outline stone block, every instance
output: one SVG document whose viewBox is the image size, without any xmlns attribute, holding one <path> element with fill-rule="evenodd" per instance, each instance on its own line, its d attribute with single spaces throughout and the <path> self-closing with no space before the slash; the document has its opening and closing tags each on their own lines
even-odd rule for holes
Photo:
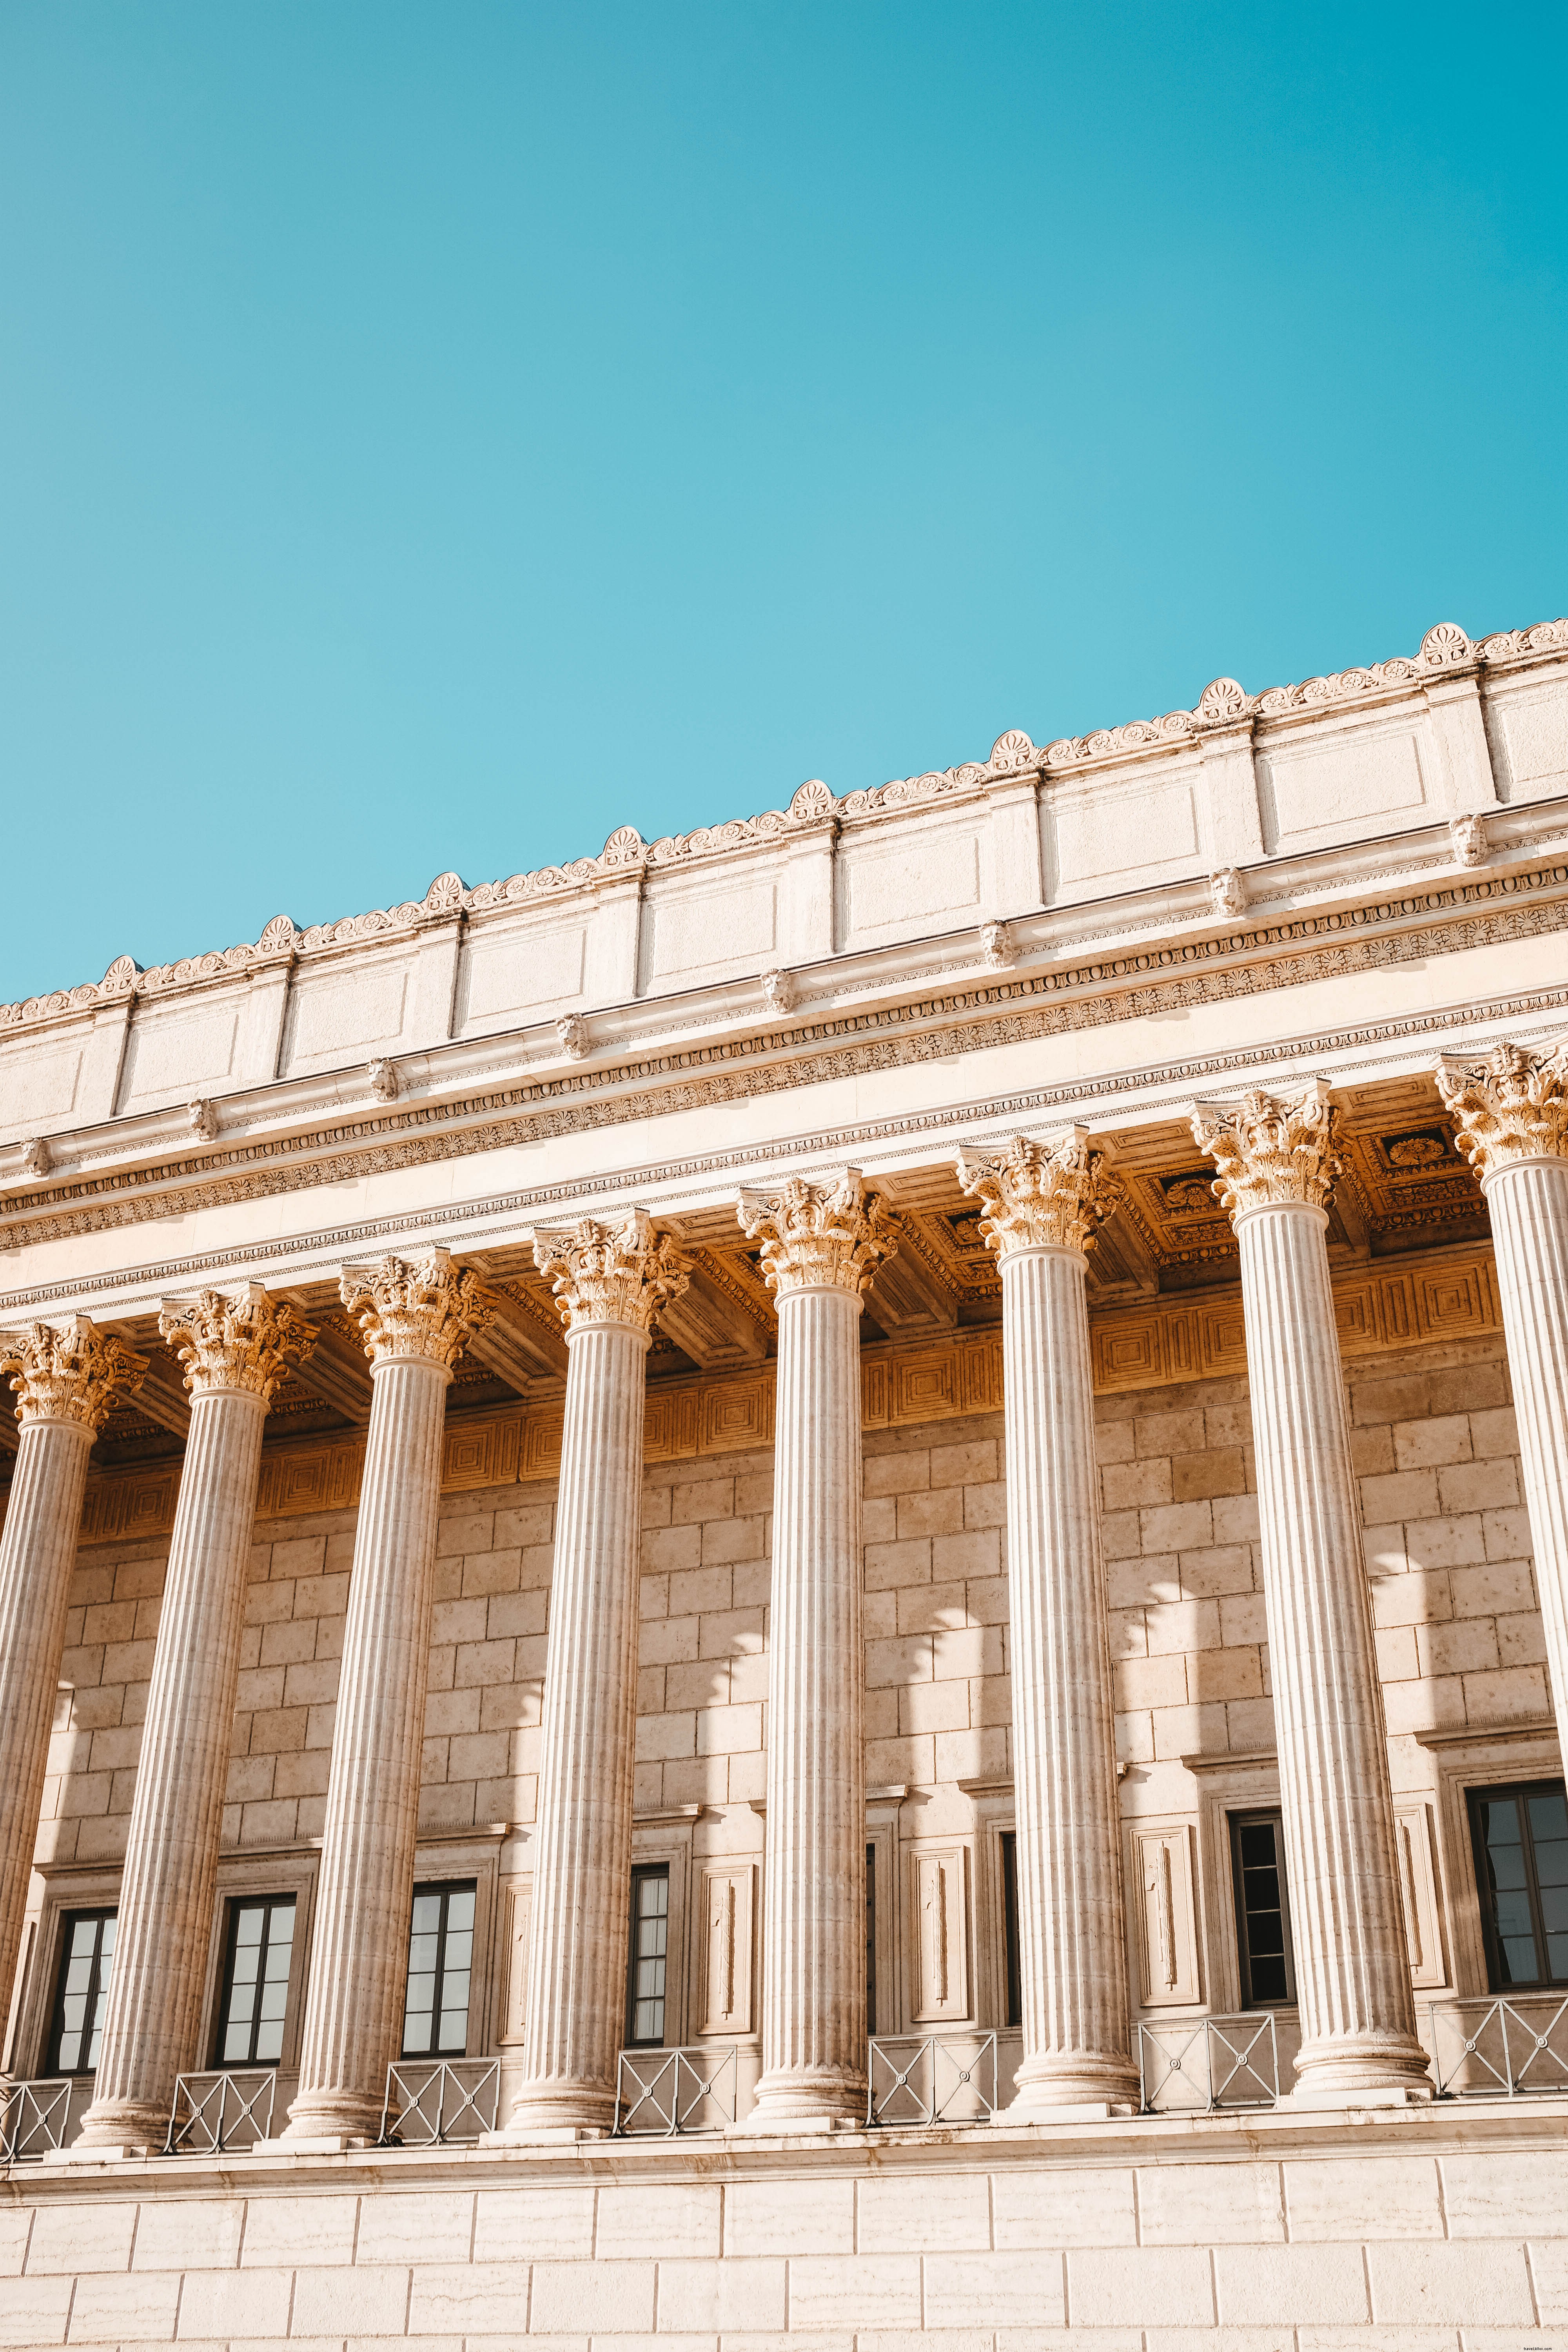
<svg viewBox="0 0 1568 2352">
<path fill-rule="evenodd" d="M 1121 2246 L 1068 2252 L 1068 2315 L 1073 2327 L 1183 2326 L 1210 2327 L 1215 2319 L 1208 2252 L 1197 2249 Z"/>
<path fill-rule="evenodd" d="M 932 1489 L 952 1486 L 978 1486 L 995 1482 L 1000 1475 L 999 1447 L 994 1438 L 932 1447 L 930 1455 L 929 1477 Z"/>
<path fill-rule="evenodd" d="M 207 2338 L 217 2341 L 287 2336 L 294 2278 L 289 2269 L 194 2273 L 185 2279 L 180 2302 L 179 2326 L 181 2340 Z"/>
<path fill-rule="evenodd" d="M 899 1692 L 900 1734 L 908 1736 L 966 1729 L 970 1724 L 968 1681 L 918 1684 L 906 1686 Z"/>
<path fill-rule="evenodd" d="M 927 1538 L 881 1544 L 867 1544 L 864 1554 L 864 1572 L 867 1591 L 901 1589 L 908 1585 L 931 1580 L 931 1542 Z"/>
<path fill-rule="evenodd" d="M 1255 1583 L 1251 1545 L 1237 1543 L 1183 1551 L 1176 1557 L 1183 1599 L 1195 1599 L 1249 1594 Z"/>
<path fill-rule="evenodd" d="M 1284 2168 L 1285 2199 L 1292 2241 L 1355 2241 L 1360 2238 L 1441 2239 L 1445 2231 L 1436 2165 L 1432 2158 L 1380 2154 L 1363 2158 L 1316 2158 L 1287 2162 Z"/>
<path fill-rule="evenodd" d="M 0 2345 L 20 2347 L 20 2352 L 37 2352 L 37 2347 L 64 2344 L 75 2283 L 70 2275 L 30 2277 L 9 2281 L 0 2300 Z"/>
<path fill-rule="evenodd" d="M 1559 2234 L 1542 2240 L 1531 2240 L 1529 2253 L 1539 2315 L 1542 2324 L 1568 2324 L 1568 2238 Z M 1551 2227 L 1557 2231 L 1562 2231 L 1562 2214 Z M 1473 2331 L 1467 2330 L 1467 2344 L 1477 2341 Z M 1488 2352 L 1488 2347 L 1481 2346 L 1479 2352 Z"/>
<path fill-rule="evenodd" d="M 651 1622 L 644 1618 L 639 1625 L 638 1655 L 642 1664 L 651 1665 L 696 1660 L 699 1654 L 700 1620 L 692 1616 L 674 1619 L 663 1616 Z"/>
<path fill-rule="evenodd" d="M 667 1573 L 680 1570 L 694 1570 L 701 1565 L 701 1528 L 700 1524 L 692 1523 L 667 1528 L 644 1528 L 641 1538 L 641 1563 L 645 1572 Z"/>
<path fill-rule="evenodd" d="M 1520 1507 L 1512 1509 L 1488 1509 L 1482 1513 L 1482 1528 L 1486 1556 L 1489 1559 L 1531 1559 L 1533 1547 L 1527 1509 Z"/>
<path fill-rule="evenodd" d="M 900 1634 L 933 1633 L 942 1629 L 964 1626 L 968 1622 L 966 1582 L 960 1580 L 910 1588 L 899 1593 L 897 1617 Z"/>
<path fill-rule="evenodd" d="M 89 2209 L 74 2202 L 41 2205 L 35 2214 L 26 2265 L 28 2276 L 128 2271 L 138 2211 L 135 2202 L 93 2200 Z M 83 2226 L 87 2213 L 90 2213 L 90 2227 Z"/>
<path fill-rule="evenodd" d="M 903 1495 L 898 1499 L 897 1518 L 898 1538 L 901 1541 L 936 1535 L 962 1533 L 963 1526 L 963 1488 L 950 1486 Z"/>
<path fill-rule="evenodd" d="M 1519 1614 L 1497 1617 L 1495 1626 L 1498 1639 L 1500 1664 L 1505 1668 L 1521 1665 L 1544 1664 L 1547 1657 L 1542 1620 L 1538 1611 L 1531 1610 Z"/>
<path fill-rule="evenodd" d="M 857 2329 L 870 2314 L 889 2327 L 919 2329 L 922 2325 L 921 2259 L 916 2255 L 794 2255 L 789 2262 L 789 2315 L 791 2330 L 826 2328 Z"/>
<path fill-rule="evenodd" d="M 1140 1512 L 1141 1546 L 1145 1554 L 1208 1548 L 1217 1540 L 1213 1504 L 1206 1500 L 1144 1509 Z"/>
<path fill-rule="evenodd" d="M 998 1528 L 1005 1526 L 1007 1514 L 1005 1485 L 997 1483 L 966 1486 L 964 1492 L 964 1527 L 970 1529 Z"/>
<path fill-rule="evenodd" d="M 1528 2325 L 1535 2319 L 1529 2273 L 1522 2243 L 1473 2242 L 1462 2243 L 1372 2243 L 1366 2250 L 1373 2319 L 1382 2322 L 1469 2326 Z"/>
<path fill-rule="evenodd" d="M 1351 1433 L 1351 1454 L 1352 1469 L 1358 1476 L 1392 1474 L 1396 1466 L 1391 1425 L 1376 1424 L 1352 1428 Z"/>
<path fill-rule="evenodd" d="M 1216 1497 L 1212 1504 L 1213 1540 L 1215 1545 L 1257 1544 L 1260 1539 L 1259 1505 L 1256 1492 L 1244 1495 Z"/>
<path fill-rule="evenodd" d="M 846 2179 L 816 2178 L 797 2179 L 734 2181 L 725 2189 L 724 2256 L 848 2254 L 854 2251 L 855 2182 Z"/>
<path fill-rule="evenodd" d="M 491 1512 L 479 1512 L 463 1508 L 452 1509 L 443 1507 L 437 1524 L 437 1551 L 439 1556 L 487 1552 L 495 1547 L 495 1515 Z M 287 1548 L 281 1545 L 274 1545 L 274 1572 L 279 1552 Z M 296 1573 L 308 1572 L 300 1569 Z"/>
<path fill-rule="evenodd" d="M 1205 1445 L 1205 1416 L 1201 1411 L 1192 1410 L 1138 1414 L 1134 1421 L 1135 1451 L 1139 1456 L 1173 1455 L 1199 1451 Z"/>
<path fill-rule="evenodd" d="M 1466 1566 L 1485 1560 L 1486 1553 L 1480 1515 L 1470 1513 L 1432 1520 L 1411 1521 L 1404 1525 L 1403 1547 L 1407 1568 L 1414 1571 Z"/>
<path fill-rule="evenodd" d="M 70 2338 L 73 2343 L 110 2344 L 172 2342 L 182 2282 L 179 2273 L 132 2273 L 125 2275 L 92 2273 L 79 2277 L 70 2308 Z"/>
<path fill-rule="evenodd" d="M 1543 1670 L 1540 1667 L 1515 1667 L 1491 1672 L 1468 1673 L 1463 1676 L 1466 1713 L 1470 1723 L 1479 1725 L 1544 1717 L 1552 1712 Z"/>
<path fill-rule="evenodd" d="M 1490 1618 L 1475 1618 L 1441 1624 L 1419 1625 L 1415 1629 L 1421 1674 L 1434 1679 L 1447 1675 L 1495 1670 L 1499 1664 L 1495 1632 Z"/>
<path fill-rule="evenodd" d="M 1002 1566 L 1002 1529 L 965 1528 L 962 1532 L 934 1537 L 931 1543 L 931 1580 L 936 1585 L 955 1580 L 989 1580 L 997 1575 Z"/>
<path fill-rule="evenodd" d="M 370 2266 L 357 2263 L 351 2268 L 301 2268 L 296 2271 L 290 2327 L 291 2336 L 343 2338 L 351 2332 L 363 2337 L 404 2334 L 409 2302 L 410 2272 L 406 2266 Z"/>
<path fill-rule="evenodd" d="M 786 2310 L 786 2263 L 782 2258 L 727 2259 L 721 2263 L 665 2258 L 661 2253 L 658 2273 L 658 2333 L 721 2331 L 727 2335 L 784 2332 Z"/>
<path fill-rule="evenodd" d="M 1436 1473 L 1429 1468 L 1364 1478 L 1361 1481 L 1363 1513 L 1367 1523 L 1433 1519 L 1441 1513 Z"/>
<path fill-rule="evenodd" d="M 863 2254 L 981 2251 L 990 2245 L 989 2187 L 984 2175 L 945 2175 L 937 2196 L 926 2177 L 913 2174 L 871 2175 L 858 2181 L 858 2246 Z"/>
<path fill-rule="evenodd" d="M 1360 2245 L 1299 2245 L 1260 2246 L 1221 2245 L 1215 2255 L 1216 2301 L 1220 2326 L 1259 2326 L 1272 2327 L 1298 2323 L 1350 2324 L 1364 2322 L 1369 2315 L 1366 2282 Z"/>
<path fill-rule="evenodd" d="M 651 2262 L 595 2260 L 591 2263 L 537 2262 L 533 2264 L 530 2325 L 531 2334 L 654 2332 L 656 2265 Z"/>
<path fill-rule="evenodd" d="M 995 2247 L 1005 2250 L 1131 2247 L 1137 2240 L 1137 2220 L 1131 2168 L 1069 2168 L 1033 2171 L 1010 2168 L 992 2174 L 992 2198 Z"/>
<path fill-rule="evenodd" d="M 1205 1450 L 1173 1457 L 1172 1464 L 1173 1498 L 1177 1502 L 1246 1494 L 1248 1486 L 1246 1450 L 1238 1446 Z"/>
<path fill-rule="evenodd" d="M 1169 1504 L 1173 1498 L 1172 1465 L 1168 1459 L 1161 1457 L 1110 1465 L 1101 1470 L 1101 1487 L 1104 1509 L 1111 1512 Z"/>
<path fill-rule="evenodd" d="M 708 1520 L 702 1528 L 702 1561 L 704 1565 L 725 1565 L 763 1557 L 764 1550 L 764 1519 L 759 1516 L 724 1520 Z"/>
<path fill-rule="evenodd" d="M 530 2259 L 556 2262 L 590 2259 L 593 2250 L 595 2192 L 590 2185 L 479 2191 L 477 2202 L 473 2254 L 475 2263 L 516 2262 Z"/>
<path fill-rule="evenodd" d="M 987 2253 L 930 2252 L 924 2263 L 925 2324 L 928 2330 L 1009 2327 L 1017 2328 L 1065 2323 L 1064 2257 L 1033 2251 Z"/>
<path fill-rule="evenodd" d="M 1237 1646 L 1203 1650 L 1188 1654 L 1187 1678 L 1190 1701 L 1200 1704 L 1260 1699 L 1264 1691 L 1263 1652 L 1260 1645 Z"/>
<path fill-rule="evenodd" d="M 458 1643 L 453 1683 L 458 1688 L 510 1682 L 514 1679 L 516 1650 L 514 1643 L 509 1640 L 497 1641 L 479 1640 Z"/>
<path fill-rule="evenodd" d="M 1542 2237 L 1563 2235 L 1568 2214 L 1568 2151 L 1534 2148 L 1514 2151 L 1499 2147 L 1471 2152 L 1458 2150 L 1442 2157 L 1443 2200 L 1449 2239 Z"/>
<path fill-rule="evenodd" d="M 721 2239 L 721 2190 L 717 2187 L 693 2183 L 664 2184 L 629 2184 L 600 2187 L 595 2251 L 596 2261 L 673 2257 L 719 2257 Z"/>
<path fill-rule="evenodd" d="M 916 1681 L 932 1678 L 932 1635 L 925 1633 L 871 1641 L 866 1643 L 866 1684 L 868 1690 L 901 1685 Z"/>
<path fill-rule="evenodd" d="M 1437 1473 L 1442 1512 L 1448 1515 L 1517 1507 L 1521 1501 L 1517 1462 L 1512 1457 L 1461 1465 Z"/>
<path fill-rule="evenodd" d="M 1114 1667 L 1115 1705 L 1119 1710 L 1184 1706 L 1188 1696 L 1184 1660 L 1179 1653 L 1154 1658 L 1121 1660 Z"/>
<path fill-rule="evenodd" d="M 699 1654 L 702 1657 L 728 1657 L 739 1654 L 762 1652 L 765 1639 L 765 1612 L 760 1607 L 704 1614 L 699 1621 Z"/>
<path fill-rule="evenodd" d="M 907 1452 L 867 1453 L 863 1464 L 863 1492 L 866 1496 L 897 1496 L 914 1493 L 930 1487 L 930 1451 L 912 1449 Z"/>
<path fill-rule="evenodd" d="M 1396 1422 L 1392 1428 L 1395 1469 L 1402 1472 L 1468 1463 L 1472 1459 L 1471 1424 L 1468 1414 L 1461 1413 Z"/>
<path fill-rule="evenodd" d="M 296 2263 L 319 2266 L 353 2263 L 356 2219 L 355 2200 L 342 2196 L 255 2195 L 248 2200 L 241 2263 L 242 2268 L 287 2266 Z"/>
<path fill-rule="evenodd" d="M 696 1748 L 699 1757 L 761 1749 L 763 1743 L 763 1709 L 761 1704 L 708 1708 L 699 1712 L 696 1718 Z"/>
<path fill-rule="evenodd" d="M 1152 1657 L 1178 1652 L 1185 1653 L 1220 1647 L 1221 1639 L 1219 1609 L 1216 1601 L 1205 1600 L 1152 1604 L 1145 1612 L 1149 1655 Z"/>
</svg>

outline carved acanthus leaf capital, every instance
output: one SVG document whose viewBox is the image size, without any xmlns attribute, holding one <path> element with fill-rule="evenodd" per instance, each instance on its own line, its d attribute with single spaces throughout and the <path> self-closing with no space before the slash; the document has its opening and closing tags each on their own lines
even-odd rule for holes
<svg viewBox="0 0 1568 2352">
<path fill-rule="evenodd" d="M 1124 1187 L 1110 1169 L 1108 1149 L 1075 1126 L 1036 1139 L 1020 1136 L 1001 1150 L 986 1155 L 960 1152 L 957 1163 L 961 1189 L 985 1203 L 979 1225 L 986 1246 L 1003 1258 L 1026 1249 L 1053 1246 L 1085 1253 L 1100 1225 L 1121 1200 Z"/>
<path fill-rule="evenodd" d="M 620 1324 L 648 1334 L 663 1307 L 688 1288 L 691 1261 L 667 1235 L 656 1232 L 646 1211 L 637 1210 L 614 1225 L 585 1218 L 570 1228 L 535 1231 L 533 1246 L 536 1268 L 550 1280 L 568 1335 L 593 1327 Z"/>
<path fill-rule="evenodd" d="M 184 1386 L 194 1396 L 236 1391 L 269 1402 L 289 1361 L 303 1361 L 314 1347 L 318 1332 L 290 1305 L 272 1298 L 261 1285 L 249 1282 L 232 1294 L 207 1288 L 194 1298 L 163 1302 L 159 1318 L 159 1332 L 184 1366 Z"/>
<path fill-rule="evenodd" d="M 897 1251 L 901 1228 L 879 1195 L 868 1192 L 859 1170 L 849 1168 L 830 1183 L 817 1184 L 800 1178 L 790 1178 L 777 1194 L 742 1191 L 737 1202 L 739 1221 L 748 1238 L 762 1241 L 761 1258 L 765 1283 L 780 1297 L 793 1291 L 816 1287 L 839 1288 L 858 1298 L 874 1280 L 879 1265 Z"/>
<path fill-rule="evenodd" d="M 1218 1174 L 1213 1191 L 1231 1215 L 1260 1206 L 1301 1203 L 1324 1210 L 1342 1166 L 1334 1150 L 1336 1115 L 1320 1081 L 1297 1093 L 1283 1097 L 1251 1089 L 1235 1103 L 1196 1103 L 1191 1124 L 1197 1146 L 1215 1161 Z"/>
<path fill-rule="evenodd" d="M 390 1255 L 374 1263 L 344 1267 L 339 1283 L 342 1303 L 359 1327 L 372 1367 L 396 1360 L 427 1361 L 450 1370 L 474 1333 L 489 1325 L 495 1313 L 485 1285 L 474 1270 L 459 1266 L 446 1250 L 437 1247 L 410 1260 Z"/>
<path fill-rule="evenodd" d="M 1508 1042 L 1498 1045 L 1479 1065 L 1447 1056 L 1437 1065 L 1436 1080 L 1444 1103 L 1456 1122 L 1458 1144 L 1484 1178 L 1516 1160 L 1544 1156 L 1568 1157 L 1568 1039 L 1543 1052 L 1532 1052 Z"/>
<path fill-rule="evenodd" d="M 38 1322 L 24 1329 L 0 1333 L 0 1373 L 7 1374 L 17 1399 L 16 1412 L 21 1423 L 70 1420 L 97 1435 L 116 1403 L 136 1392 L 148 1364 L 115 1336 L 102 1332 L 88 1318 L 78 1314 L 59 1326 Z"/>
</svg>

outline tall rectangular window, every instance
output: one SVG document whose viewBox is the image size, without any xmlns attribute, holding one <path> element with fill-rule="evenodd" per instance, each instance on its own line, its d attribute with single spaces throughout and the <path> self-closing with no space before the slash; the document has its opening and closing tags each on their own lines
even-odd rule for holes
<svg viewBox="0 0 1568 2352">
<path fill-rule="evenodd" d="M 1005 2023 L 1010 2027 L 1022 2025 L 1021 1947 L 1020 1943 L 1018 1885 L 1016 1831 L 1006 1831 L 1000 1833 L 1002 1866 L 1006 2005 Z"/>
<path fill-rule="evenodd" d="M 1242 2005 L 1247 2009 L 1294 2004 L 1296 1998 L 1281 1816 L 1279 1811 L 1230 1816 L 1230 1826 Z"/>
<path fill-rule="evenodd" d="M 236 1901 L 230 1906 L 217 2057 L 219 2066 L 275 2065 L 279 2062 L 286 2015 L 297 1900 L 292 1895 Z"/>
<path fill-rule="evenodd" d="M 469 1881 L 416 1886 L 413 1905 L 402 2053 L 403 2057 L 459 2057 L 466 2053 L 477 1883 Z"/>
<path fill-rule="evenodd" d="M 1568 1798 L 1562 1780 L 1470 1790 L 1468 1800 L 1490 1989 L 1494 1991 L 1568 1984 Z"/>
<path fill-rule="evenodd" d="M 89 2074 L 96 2070 L 105 2007 L 112 1967 L 117 1916 L 112 1908 L 68 1913 L 64 1916 L 60 1967 L 48 2044 L 47 2072 L 55 2075 Z"/>
<path fill-rule="evenodd" d="M 636 1868 L 632 1874 L 626 2037 L 626 2047 L 658 2047 L 664 2044 L 668 1914 L 668 1865 L 662 1864 Z"/>
<path fill-rule="evenodd" d="M 868 2038 L 874 2037 L 877 2032 L 876 1908 L 875 1843 L 868 1842 L 866 1848 L 866 1990 Z"/>
</svg>

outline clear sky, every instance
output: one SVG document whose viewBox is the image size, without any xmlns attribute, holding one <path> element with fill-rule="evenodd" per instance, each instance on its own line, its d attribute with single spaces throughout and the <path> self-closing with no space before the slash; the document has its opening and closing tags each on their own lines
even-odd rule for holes
<svg viewBox="0 0 1568 2352">
<path fill-rule="evenodd" d="M 1258 687 L 1410 650 L 1440 617 L 1480 634 L 1568 611 L 1567 13 L 1560 6 L 1052 5 L 573 0 L 2 0 L 0 53 L 0 1000 L 254 938 L 278 910 L 305 924 L 419 895 L 447 866 L 473 883 L 596 849 L 619 822 L 655 836 L 777 804 L 814 774 L 841 792 L 977 756 L 1008 726 L 1044 740 L 1191 703 L 1217 672 Z"/>
</svg>

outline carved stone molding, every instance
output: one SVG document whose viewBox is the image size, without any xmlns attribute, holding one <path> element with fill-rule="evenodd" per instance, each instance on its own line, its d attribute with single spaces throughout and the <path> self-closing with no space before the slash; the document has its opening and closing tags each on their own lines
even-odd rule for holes
<svg viewBox="0 0 1568 2352">
<path fill-rule="evenodd" d="M 599 1325 L 624 1324 L 650 1334 L 660 1309 L 688 1288 L 692 1261 L 666 1234 L 656 1232 L 647 1213 L 638 1209 L 616 1225 L 584 1218 L 570 1228 L 537 1230 L 533 1237 L 536 1268 L 550 1280 L 567 1334 Z"/>
<path fill-rule="evenodd" d="M 797 985 L 792 973 L 784 969 L 774 968 L 763 972 L 760 982 L 765 1004 L 770 1012 L 786 1013 L 795 1008 L 797 998 Z"/>
<path fill-rule="evenodd" d="M 554 1023 L 555 1032 L 563 1050 L 574 1060 L 585 1058 L 589 1050 L 588 1034 L 585 1023 L 580 1015 L 574 1013 L 562 1016 Z"/>
<path fill-rule="evenodd" d="M 268 1404 L 289 1365 L 310 1356 L 318 1333 L 289 1304 L 273 1299 L 261 1285 L 252 1282 L 229 1294 L 207 1288 L 193 1299 L 164 1301 L 159 1316 L 159 1332 L 183 1364 L 184 1386 L 195 1396 L 235 1390 L 260 1398 Z"/>
<path fill-rule="evenodd" d="M 211 1101 L 205 1099 L 195 1099 L 187 1105 L 186 1120 L 189 1133 L 199 1141 L 209 1142 L 216 1139 L 219 1130 L 219 1122 L 216 1109 Z"/>
<path fill-rule="evenodd" d="M 344 1267 L 339 1283 L 342 1303 L 357 1324 L 373 1367 L 394 1360 L 426 1360 L 451 1370 L 474 1332 L 488 1325 L 493 1313 L 484 1284 L 472 1269 L 460 1267 L 445 1249 L 434 1248 L 411 1260 L 390 1255 L 372 1264 Z"/>
<path fill-rule="evenodd" d="M 59 1325 L 36 1322 L 26 1328 L 0 1334 L 0 1373 L 7 1374 L 17 1399 L 16 1412 L 21 1423 L 71 1420 L 97 1434 L 116 1405 L 135 1393 L 147 1369 L 147 1360 L 131 1350 L 116 1337 L 100 1331 L 88 1318 L 76 1314 Z"/>
<path fill-rule="evenodd" d="M 881 1262 L 896 1253 L 901 1228 L 879 1195 L 868 1192 L 859 1170 L 848 1168 L 829 1184 L 792 1177 L 776 1195 L 742 1190 L 736 1203 L 741 1225 L 749 1239 L 761 1240 L 763 1278 L 776 1296 L 816 1287 L 837 1288 L 859 1297 L 870 1285 Z"/>
<path fill-rule="evenodd" d="M 981 940 L 984 960 L 988 971 L 1000 971 L 1011 969 L 1019 961 L 1019 950 L 1010 925 L 1004 920 L 994 920 L 982 925 Z"/>
<path fill-rule="evenodd" d="M 1215 911 L 1221 916 L 1229 919 L 1238 918 L 1245 912 L 1247 902 L 1247 890 L 1245 877 L 1237 868 L 1230 867 L 1216 872 L 1211 877 L 1210 887 Z"/>
<path fill-rule="evenodd" d="M 1472 870 L 1484 866 L 1489 855 L 1489 845 L 1485 820 L 1479 814 L 1465 813 L 1454 816 L 1450 821 L 1450 835 L 1456 862 L 1464 868 Z"/>
<path fill-rule="evenodd" d="M 1123 1196 L 1120 1180 L 1110 1173 L 1108 1149 L 1075 1125 L 1037 1139 L 1020 1137 L 992 1158 L 961 1151 L 956 1163 L 963 1191 L 986 1203 L 979 1224 L 986 1247 L 1001 1257 L 1029 1248 L 1050 1247 L 1086 1252 L 1100 1224 Z"/>
<path fill-rule="evenodd" d="M 1200 1149 L 1214 1160 L 1219 1174 L 1214 1191 L 1232 1217 L 1254 1208 L 1298 1202 L 1325 1209 L 1341 1164 L 1334 1150 L 1335 1114 L 1321 1083 L 1315 1081 L 1301 1092 L 1284 1097 L 1251 1089 L 1236 1103 L 1200 1103 L 1194 1106 L 1191 1129 Z"/>
<path fill-rule="evenodd" d="M 387 1058 L 374 1059 L 367 1065 L 367 1081 L 369 1091 L 376 1101 L 385 1104 L 396 1100 L 401 1091 L 400 1081 L 395 1065 Z"/>
<path fill-rule="evenodd" d="M 1510 1043 L 1500 1044 L 1479 1066 L 1446 1056 L 1436 1066 L 1436 1082 L 1445 1104 L 1456 1122 L 1458 1145 L 1485 1179 L 1514 1160 L 1545 1156 L 1568 1158 L 1568 1039 L 1545 1051 L 1533 1053 Z"/>
</svg>

